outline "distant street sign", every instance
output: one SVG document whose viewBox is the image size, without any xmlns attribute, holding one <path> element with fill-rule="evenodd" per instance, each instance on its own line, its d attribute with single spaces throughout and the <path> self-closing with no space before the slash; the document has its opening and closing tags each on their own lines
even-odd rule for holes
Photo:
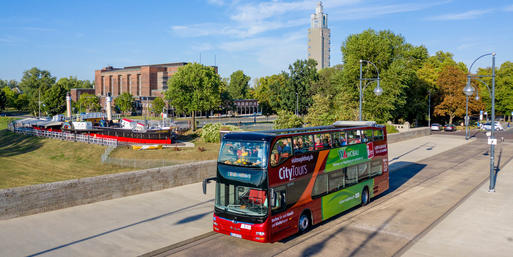
<svg viewBox="0 0 513 257">
<path fill-rule="evenodd" d="M 491 145 L 497 145 L 497 139 L 493 138 L 495 139 L 489 138 L 488 139 L 488 144 Z"/>
</svg>

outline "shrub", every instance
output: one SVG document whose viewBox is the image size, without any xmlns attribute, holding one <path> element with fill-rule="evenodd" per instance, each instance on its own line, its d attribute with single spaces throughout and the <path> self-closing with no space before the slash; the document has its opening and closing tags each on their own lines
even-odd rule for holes
<svg viewBox="0 0 513 257">
<path fill-rule="evenodd" d="M 290 112 L 283 110 L 282 111 L 278 111 L 278 117 L 274 122 L 274 129 L 298 128 L 303 126 L 303 120 L 299 117 L 291 112 Z"/>
<path fill-rule="evenodd" d="M 386 123 L 386 128 L 387 134 L 391 134 L 400 132 L 392 125 L 388 124 L 387 125 Z"/>
<path fill-rule="evenodd" d="M 205 142 L 209 142 L 214 143 L 220 142 L 220 132 L 221 130 L 226 131 L 235 131 L 239 130 L 239 128 L 235 126 L 227 125 L 223 125 L 220 123 L 211 123 L 204 125 L 201 131 L 201 137 Z"/>
</svg>

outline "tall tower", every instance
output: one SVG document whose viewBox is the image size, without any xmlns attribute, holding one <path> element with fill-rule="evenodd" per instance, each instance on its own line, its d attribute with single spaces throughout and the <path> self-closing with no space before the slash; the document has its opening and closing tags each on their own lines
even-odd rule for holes
<svg viewBox="0 0 513 257">
<path fill-rule="evenodd" d="M 330 30 L 327 26 L 328 22 L 327 18 L 327 14 L 323 14 L 323 9 L 322 2 L 319 2 L 316 8 L 315 14 L 311 14 L 311 26 L 308 31 L 308 58 L 313 59 L 317 61 L 317 69 L 319 70 L 330 66 Z"/>
</svg>

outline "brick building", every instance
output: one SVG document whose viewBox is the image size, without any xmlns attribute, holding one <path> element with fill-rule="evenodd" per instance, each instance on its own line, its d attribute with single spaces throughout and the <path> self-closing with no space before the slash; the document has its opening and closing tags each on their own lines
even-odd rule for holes
<svg viewBox="0 0 513 257">
<path fill-rule="evenodd" d="M 167 81 L 173 74 L 177 72 L 179 67 L 185 66 L 188 62 L 172 63 L 147 65 L 131 66 L 120 68 L 115 68 L 111 66 L 106 67 L 100 70 L 95 70 L 95 95 L 99 96 L 102 109 L 105 105 L 105 98 L 110 92 L 114 103 L 117 96 L 128 91 L 135 99 L 136 105 L 136 112 L 140 114 L 151 108 L 151 101 L 156 97 L 163 96 L 164 91 L 167 90 Z M 217 67 L 214 67 L 214 68 L 217 73 Z"/>
<path fill-rule="evenodd" d="M 74 102 L 78 102 L 79 99 L 81 94 L 88 94 L 95 95 L 96 93 L 94 88 L 71 88 L 70 91 L 71 100 Z"/>
</svg>

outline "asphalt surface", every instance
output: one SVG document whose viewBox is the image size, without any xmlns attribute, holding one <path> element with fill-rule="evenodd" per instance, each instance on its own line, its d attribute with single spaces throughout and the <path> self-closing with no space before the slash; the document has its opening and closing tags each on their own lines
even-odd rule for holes
<svg viewBox="0 0 513 257">
<path fill-rule="evenodd" d="M 489 168 L 488 144 L 476 134 L 477 139 L 473 142 L 436 155 L 418 162 L 408 164 L 390 174 L 390 190 L 384 195 L 372 201 L 369 205 L 346 212 L 316 226 L 306 234 L 294 236 L 284 241 L 272 244 L 263 244 L 230 237 L 225 235 L 210 233 L 203 235 L 198 238 L 167 247 L 149 254 L 156 256 L 387 256 L 400 255 L 418 239 L 461 203 L 487 179 Z M 497 146 L 496 157 L 500 168 L 509 162 L 513 155 L 513 144 L 501 144 Z M 504 133 L 504 137 L 510 138 L 512 132 Z"/>
</svg>

